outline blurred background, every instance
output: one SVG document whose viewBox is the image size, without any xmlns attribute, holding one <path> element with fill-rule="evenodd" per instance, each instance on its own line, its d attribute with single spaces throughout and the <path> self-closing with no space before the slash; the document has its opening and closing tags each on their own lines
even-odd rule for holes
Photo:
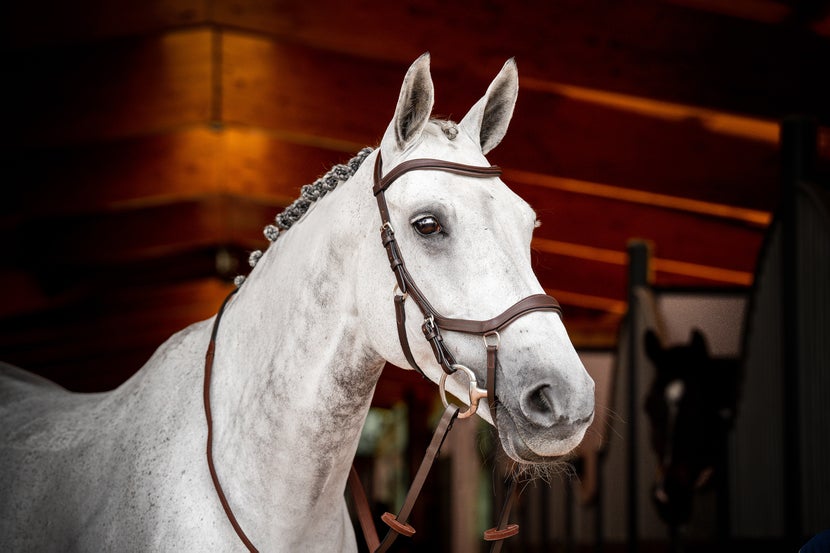
<svg viewBox="0 0 830 553">
<path fill-rule="evenodd" d="M 82 392 L 110 390 L 132 375 L 169 335 L 193 322 L 213 316 L 237 273 L 246 273 L 248 252 L 267 246 L 261 229 L 312 180 L 368 145 L 376 145 L 391 117 L 405 70 L 418 55 L 431 52 L 437 114 L 458 120 L 481 95 L 507 58 L 516 57 L 520 73 L 520 97 L 508 136 L 488 159 L 504 168 L 503 180 L 535 208 L 542 223 L 532 244 L 534 267 L 545 289 L 563 304 L 571 337 L 601 387 L 601 417 L 573 472 L 529 487 L 518 512 L 528 530 L 509 551 L 712 549 L 730 544 L 793 548 L 830 523 L 826 501 L 810 512 L 804 489 L 830 497 L 830 485 L 809 475 L 827 472 L 820 463 L 799 480 L 805 460 L 826 459 L 805 446 L 827 441 L 803 421 L 830 411 L 819 399 L 808 413 L 796 412 L 802 388 L 828 392 L 825 361 L 817 361 L 794 383 L 769 385 L 784 395 L 771 413 L 764 391 L 757 391 L 758 412 L 778 421 L 780 460 L 770 468 L 782 485 L 750 503 L 769 503 L 773 512 L 748 517 L 733 476 L 711 489 L 709 521 L 685 523 L 679 534 L 657 516 L 649 498 L 655 463 L 642 404 L 656 369 L 631 348 L 642 347 L 630 315 L 636 285 L 668 294 L 698 294 L 733 301 L 707 334 L 710 343 L 727 334 L 730 346 L 720 353 L 743 366 L 743 400 L 750 406 L 747 323 L 757 311 L 759 274 L 795 259 L 769 245 L 776 220 L 803 220 L 785 192 L 792 183 L 825 180 L 830 168 L 830 12 L 825 1 L 761 0 L 366 2 L 233 0 L 53 1 L 8 4 L 2 34 L 7 111 L 3 143 L 4 175 L 0 198 L 0 357 Z M 384 371 L 358 461 L 376 502 L 392 505 L 423 451 L 435 405 L 435 388 L 402 371 Z M 414 545 L 438 550 L 479 551 L 478 538 L 467 537 L 492 513 L 469 505 L 489 502 L 498 466 L 488 431 L 478 428 L 457 439 L 461 449 L 489 452 L 474 470 L 449 451 L 436 478 L 450 489 L 465 473 L 474 475 L 465 500 L 451 500 L 437 484 L 413 516 L 424 527 Z M 722 312 L 714 307 L 669 307 L 658 299 L 664 343 L 683 341 L 706 321 L 683 322 L 672 338 L 671 312 Z M 815 196 L 816 237 L 827 236 L 827 187 L 817 186 Z M 827 312 L 822 308 L 800 325 L 816 329 L 817 343 L 828 340 Z M 793 123 L 793 156 L 780 146 L 781 122 L 794 114 L 806 116 Z M 740 440 L 732 438 L 723 474 L 741 466 Z M 774 378 L 801 371 L 797 352 L 780 363 Z M 631 264 L 633 238 L 646 241 L 645 266 Z M 826 266 L 798 269 L 815 276 L 814 289 L 827 290 Z M 817 237 L 808 258 L 830 258 L 825 239 Z M 806 291 L 797 304 L 826 305 Z M 783 244 L 796 244 L 801 235 L 783 230 Z"/>
</svg>

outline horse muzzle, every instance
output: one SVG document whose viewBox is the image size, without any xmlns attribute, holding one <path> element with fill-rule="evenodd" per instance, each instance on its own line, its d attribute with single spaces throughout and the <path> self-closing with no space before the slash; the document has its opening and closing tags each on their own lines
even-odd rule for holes
<svg viewBox="0 0 830 553">
<path fill-rule="evenodd" d="M 501 442 L 506 452 L 516 461 L 530 463 L 549 462 L 570 452 L 581 442 L 594 417 L 594 382 L 586 373 L 578 388 L 561 377 L 550 377 L 527 387 L 512 398 L 506 395 L 504 400 L 498 402 L 496 415 Z"/>
</svg>

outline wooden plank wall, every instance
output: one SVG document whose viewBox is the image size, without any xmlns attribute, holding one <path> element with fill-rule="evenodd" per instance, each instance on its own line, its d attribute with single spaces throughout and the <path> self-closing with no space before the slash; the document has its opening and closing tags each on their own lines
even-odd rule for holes
<svg viewBox="0 0 830 553">
<path fill-rule="evenodd" d="M 188 323 L 212 315 L 229 286 L 226 278 L 244 269 L 245 252 L 265 246 L 260 229 L 309 182 L 365 145 L 377 143 L 390 117 L 405 68 L 423 51 L 431 51 L 437 113 L 459 119 L 509 56 L 517 56 L 523 86 L 511 130 L 490 159 L 505 168 L 504 180 L 536 208 L 543 223 L 534 242 L 534 263 L 543 285 L 565 304 L 570 332 L 580 346 L 610 345 L 625 308 L 625 244 L 634 236 L 654 242 L 658 284 L 749 285 L 762 235 L 778 202 L 777 120 L 791 112 L 811 112 L 825 125 L 830 124 L 829 36 L 827 20 L 780 4 L 758 0 L 759 15 L 714 12 L 695 2 L 483 2 L 474 7 L 436 2 L 353 3 L 243 0 L 179 0 L 129 3 L 83 0 L 73 3 L 19 3 L 11 8 L 1 43 L 9 66 L 10 108 L 3 135 L 7 177 L 0 193 L 0 231 L 4 255 L 0 260 L 0 283 L 9 292 L 0 305 L 0 357 L 43 372 L 76 389 L 102 389 L 116 384 L 136 369 L 165 337 Z M 830 159 L 830 142 L 824 129 L 823 156 Z"/>
</svg>

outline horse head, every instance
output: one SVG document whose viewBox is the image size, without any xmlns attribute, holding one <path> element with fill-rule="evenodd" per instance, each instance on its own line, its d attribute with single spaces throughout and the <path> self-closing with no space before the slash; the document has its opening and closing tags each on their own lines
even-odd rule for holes
<svg viewBox="0 0 830 553">
<path fill-rule="evenodd" d="M 530 265 L 530 240 L 537 221 L 534 211 L 505 185 L 497 174 L 476 178 L 450 170 L 426 169 L 404 173 L 383 192 L 388 211 L 388 227 L 395 229 L 396 247 L 403 257 L 412 282 L 434 310 L 447 318 L 481 321 L 499 317 L 525 297 L 545 294 Z M 448 355 L 472 371 L 477 382 L 486 382 L 487 343 L 498 342 L 498 362 L 495 368 L 494 396 L 483 402 L 477 413 L 497 427 L 501 444 L 508 455 L 519 463 L 536 464 L 555 460 L 578 445 L 593 417 L 594 385 L 573 348 L 558 311 L 548 308 L 523 314 L 487 335 L 444 329 L 441 336 Z M 383 179 L 407 161 L 433 159 L 480 168 L 491 168 L 484 156 L 502 140 L 512 116 L 519 86 L 515 61 L 508 60 L 485 94 L 458 123 L 430 119 L 435 94 L 429 68 L 429 56 L 425 53 L 407 71 L 393 117 L 377 151 L 382 160 L 375 165 Z M 375 236 L 375 244 L 361 265 L 378 269 L 370 273 L 361 288 L 359 305 L 371 312 L 364 315 L 379 322 L 373 335 L 374 347 L 389 363 L 412 369 L 413 360 L 433 382 L 440 382 L 443 371 L 432 346 L 423 336 L 424 311 L 411 300 L 405 302 L 406 338 L 398 337 L 392 301 L 393 291 L 403 286 L 387 268 L 389 262 Z M 450 377 L 446 389 L 467 403 L 471 399 L 463 378 Z"/>
<path fill-rule="evenodd" d="M 656 334 L 650 330 L 645 335 L 645 350 L 657 370 L 645 402 L 645 409 L 651 424 L 651 442 L 658 459 L 657 480 L 654 485 L 652 498 L 660 518 L 672 526 L 687 522 L 691 515 L 694 492 L 709 483 L 713 474 L 722 469 L 725 440 L 735 412 L 737 400 L 737 363 L 732 360 L 723 360 L 710 357 L 704 336 L 696 329 L 689 344 L 664 348 Z"/>
</svg>

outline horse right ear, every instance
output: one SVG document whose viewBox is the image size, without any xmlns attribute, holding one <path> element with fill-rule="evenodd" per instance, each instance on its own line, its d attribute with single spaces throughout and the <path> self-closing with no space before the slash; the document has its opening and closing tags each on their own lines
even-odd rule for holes
<svg viewBox="0 0 830 553">
<path fill-rule="evenodd" d="M 430 73 L 430 56 L 428 52 L 421 55 L 409 68 L 404 79 L 393 119 L 386 131 L 381 143 L 382 152 L 390 153 L 394 151 L 402 151 L 415 142 L 420 136 L 429 120 L 434 102 L 434 88 Z"/>
<path fill-rule="evenodd" d="M 706 343 L 706 339 L 702 332 L 698 329 L 696 327 L 693 331 L 691 340 L 690 345 L 695 352 L 704 357 L 708 356 L 708 348 Z"/>
</svg>

